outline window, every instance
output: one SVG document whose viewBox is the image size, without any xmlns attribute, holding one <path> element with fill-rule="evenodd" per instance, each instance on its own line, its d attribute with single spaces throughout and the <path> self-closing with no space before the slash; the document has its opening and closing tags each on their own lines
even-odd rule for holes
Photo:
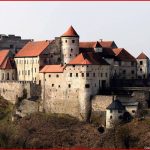
<svg viewBox="0 0 150 150">
<path fill-rule="evenodd" d="M 86 77 L 89 77 L 89 73 L 86 73 Z"/>
<path fill-rule="evenodd" d="M 65 40 L 65 43 L 67 43 L 67 40 Z"/>
<path fill-rule="evenodd" d="M 75 43 L 75 40 L 72 40 L 72 43 Z"/>
<path fill-rule="evenodd" d="M 14 46 L 13 43 L 12 45 L 11 43 L 10 48 L 12 48 L 13 50 Z"/>
<path fill-rule="evenodd" d="M 27 63 L 28 65 L 28 61 L 27 59 Z"/>
<path fill-rule="evenodd" d="M 112 113 L 112 110 L 110 110 L 110 113 Z"/>
<path fill-rule="evenodd" d="M 105 73 L 106 78 L 107 77 L 107 73 Z"/>
<path fill-rule="evenodd" d="M 101 73 L 101 77 L 103 77 L 103 73 Z"/>
<path fill-rule="evenodd" d="M 142 68 L 140 68 L 140 72 L 142 72 Z"/>
<path fill-rule="evenodd" d="M 26 60 L 24 60 L 24 64 L 26 64 Z"/>
<path fill-rule="evenodd" d="M 59 76 L 57 73 L 56 77 L 58 78 Z"/>
<path fill-rule="evenodd" d="M 135 110 L 132 110 L 132 113 L 135 113 Z"/>
<path fill-rule="evenodd" d="M 140 61 L 140 65 L 143 65 L 143 61 Z"/>
<path fill-rule="evenodd" d="M 84 77 L 84 73 L 82 73 L 82 77 Z"/>
<path fill-rule="evenodd" d="M 131 62 L 131 66 L 134 66 L 134 62 Z"/>
<path fill-rule="evenodd" d="M 112 116 L 110 116 L 110 119 L 112 119 Z"/>
<path fill-rule="evenodd" d="M 90 85 L 89 84 L 85 84 L 85 88 L 90 88 Z"/>
<path fill-rule="evenodd" d="M 35 67 L 35 71 L 36 73 L 36 69 Z"/>
<path fill-rule="evenodd" d="M 54 87 L 54 84 L 52 84 L 52 87 Z"/>
<path fill-rule="evenodd" d="M 123 70 L 123 74 L 126 74 L 126 70 Z"/>
<path fill-rule="evenodd" d="M 95 73 L 93 73 L 93 77 L 95 77 Z"/>
<path fill-rule="evenodd" d="M 71 53 L 70 56 L 71 58 Z"/>
<path fill-rule="evenodd" d="M 60 85 L 57 86 L 60 88 Z"/>
<path fill-rule="evenodd" d="M 122 113 L 122 110 L 118 110 L 118 113 Z"/>
<path fill-rule="evenodd" d="M 76 73 L 76 77 L 78 77 L 78 73 Z"/>
<path fill-rule="evenodd" d="M 28 70 L 28 75 L 30 75 L 30 70 Z"/>
<path fill-rule="evenodd" d="M 133 71 L 132 69 L 131 74 L 134 74 L 134 70 Z"/>
<path fill-rule="evenodd" d="M 71 88 L 71 86 L 72 85 L 68 84 L 68 88 Z"/>
<path fill-rule="evenodd" d="M 73 49 L 71 47 L 71 52 L 73 52 Z"/>
<path fill-rule="evenodd" d="M 121 115 L 117 118 L 121 120 L 123 119 L 123 116 Z"/>
<path fill-rule="evenodd" d="M 49 75 L 49 79 L 51 76 L 52 75 Z"/>
<path fill-rule="evenodd" d="M 70 73 L 70 77 L 72 77 L 72 73 Z"/>
<path fill-rule="evenodd" d="M 51 58 L 53 58 L 53 55 L 51 55 Z"/>
</svg>

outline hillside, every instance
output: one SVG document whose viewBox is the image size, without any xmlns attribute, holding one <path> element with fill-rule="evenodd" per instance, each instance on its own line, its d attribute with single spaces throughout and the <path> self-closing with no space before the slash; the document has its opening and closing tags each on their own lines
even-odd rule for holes
<svg viewBox="0 0 150 150">
<path fill-rule="evenodd" d="M 116 126 L 112 129 L 107 131 L 102 134 L 99 133 L 96 127 L 92 124 L 85 123 L 78 120 L 77 119 L 67 115 L 50 114 L 38 113 L 27 116 L 15 122 L 11 122 L 10 116 L 12 107 L 7 101 L 0 99 L 0 109 L 1 113 L 0 124 L 0 147 L 3 148 L 49 148 L 74 147 L 78 147 L 99 148 L 97 147 L 106 148 L 139 148 L 150 147 L 150 119 L 146 119 L 140 121 L 136 119 L 129 123 L 121 125 Z"/>
</svg>

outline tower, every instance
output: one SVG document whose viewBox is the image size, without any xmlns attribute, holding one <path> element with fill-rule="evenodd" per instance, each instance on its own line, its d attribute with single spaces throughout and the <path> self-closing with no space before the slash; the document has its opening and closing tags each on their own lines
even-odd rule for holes
<svg viewBox="0 0 150 150">
<path fill-rule="evenodd" d="M 65 64 L 69 63 L 69 61 L 76 57 L 79 53 L 79 36 L 72 26 L 70 26 L 66 32 L 61 36 L 61 53 L 62 63 Z"/>
</svg>

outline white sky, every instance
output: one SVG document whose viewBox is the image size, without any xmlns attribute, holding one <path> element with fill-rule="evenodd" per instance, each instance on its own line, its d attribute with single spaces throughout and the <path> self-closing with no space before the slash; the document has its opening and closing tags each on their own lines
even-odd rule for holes
<svg viewBox="0 0 150 150">
<path fill-rule="evenodd" d="M 150 57 L 150 2 L 100 2 L 30 2 L 12 2 L 0 2 L 0 34 L 14 34 L 22 36 L 22 38 L 29 38 L 37 40 L 47 40 L 62 35 L 71 24 L 80 36 L 80 41 L 95 41 L 100 39 L 109 40 L 114 40 L 119 47 L 123 47 L 136 57 L 139 53 L 143 51 Z"/>
</svg>

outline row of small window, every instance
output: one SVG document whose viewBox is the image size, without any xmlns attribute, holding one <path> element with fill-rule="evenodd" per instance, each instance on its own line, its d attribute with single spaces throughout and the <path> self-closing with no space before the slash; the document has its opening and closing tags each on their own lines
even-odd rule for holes
<svg viewBox="0 0 150 150">
<path fill-rule="evenodd" d="M 16 64 L 30 64 L 28 63 L 33 64 L 34 63 L 38 64 L 40 62 L 37 60 L 29 60 L 31 61 L 27 60 L 16 60 Z"/>
<path fill-rule="evenodd" d="M 91 76 L 90 75 L 90 73 L 86 73 L 86 76 L 87 77 Z M 81 73 L 81 76 L 84 77 L 85 75 L 84 73 Z M 93 77 L 96 77 L 96 75 L 97 74 L 93 73 Z M 74 76 L 72 75 L 74 74 L 70 73 L 70 77 Z M 109 76 L 107 75 L 109 74 L 105 73 L 105 77 Z M 103 73 L 99 74 L 102 76 L 100 77 L 103 77 Z M 76 77 L 78 77 L 78 73 L 76 73 Z"/>
<path fill-rule="evenodd" d="M 10 80 L 10 75 L 9 73 L 6 74 L 2 73 L 2 80 Z M 12 74 L 12 78 L 11 79 L 14 80 L 15 79 L 14 74 Z"/>
<path fill-rule="evenodd" d="M 90 88 L 90 85 L 89 84 L 85 84 L 85 88 Z M 71 84 L 68 84 L 68 88 L 71 88 Z M 54 84 L 52 84 L 52 87 L 54 87 Z M 60 85 L 58 85 L 58 88 L 60 88 Z"/>
<path fill-rule="evenodd" d="M 133 70 L 131 70 L 131 74 L 135 74 L 135 71 Z M 125 74 L 126 74 L 126 70 L 123 70 L 122 73 Z"/>
<path fill-rule="evenodd" d="M 33 67 L 31 71 L 29 70 L 22 70 L 22 75 L 30 75 L 30 72 L 33 72 Z M 18 71 L 18 74 L 21 75 L 21 71 Z M 36 73 L 36 68 L 34 68 L 34 72 Z"/>
<path fill-rule="evenodd" d="M 65 43 L 68 43 L 68 40 L 65 40 Z M 72 43 L 75 43 L 75 40 L 72 40 Z"/>
</svg>

